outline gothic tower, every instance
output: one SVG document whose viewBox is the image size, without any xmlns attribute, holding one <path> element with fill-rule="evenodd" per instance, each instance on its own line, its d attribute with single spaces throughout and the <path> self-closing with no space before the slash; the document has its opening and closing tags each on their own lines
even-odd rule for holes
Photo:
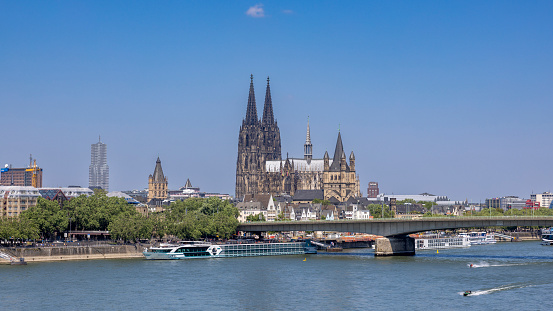
<svg viewBox="0 0 553 311">
<path fill-rule="evenodd" d="M 167 177 L 164 176 L 159 157 L 158 156 L 156 164 L 153 175 L 149 175 L 148 200 L 157 199 L 166 199 L 168 196 L 168 192 L 167 188 L 168 186 L 168 182 Z"/>
<path fill-rule="evenodd" d="M 253 81 L 253 75 L 251 75 L 250 87 L 246 115 L 245 119 L 243 119 L 239 134 L 236 176 L 236 198 L 240 200 L 247 194 L 256 194 L 260 192 L 263 187 L 263 174 L 266 161 L 281 160 L 281 146 L 280 133 L 277 122 L 274 117 L 270 89 L 269 78 L 267 78 L 267 85 L 262 119 L 258 121 Z"/>
<path fill-rule="evenodd" d="M 281 144 L 279 126 L 274 118 L 270 88 L 269 77 L 267 77 L 267 83 L 263 116 L 261 123 L 262 138 L 261 147 L 261 160 L 264 166 L 265 161 L 281 160 Z"/>
</svg>

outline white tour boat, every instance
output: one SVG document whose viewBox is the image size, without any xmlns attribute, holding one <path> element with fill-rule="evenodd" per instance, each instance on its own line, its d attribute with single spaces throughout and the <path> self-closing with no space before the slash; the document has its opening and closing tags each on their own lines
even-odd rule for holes
<svg viewBox="0 0 553 311">
<path fill-rule="evenodd" d="M 438 234 L 434 233 L 427 233 L 415 238 L 415 249 L 421 250 L 430 249 L 440 249 L 463 248 L 467 248 L 471 245 L 468 237 L 464 236 L 442 236 Z"/>
<path fill-rule="evenodd" d="M 225 244 L 219 245 L 199 242 L 189 242 L 178 245 L 169 245 L 157 247 L 153 247 L 146 249 L 143 253 L 146 259 L 178 259 L 201 258 L 217 258 L 234 257 L 257 256 L 285 255 L 306 254 L 316 253 L 316 248 L 308 241 L 304 242 L 270 243 Z"/>
</svg>

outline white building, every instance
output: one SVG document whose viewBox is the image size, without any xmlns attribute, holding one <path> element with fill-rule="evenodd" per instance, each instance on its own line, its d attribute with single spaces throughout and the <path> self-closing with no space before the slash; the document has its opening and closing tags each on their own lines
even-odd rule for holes
<svg viewBox="0 0 553 311">
<path fill-rule="evenodd" d="M 40 197 L 39 189 L 33 187 L 27 186 L 0 186 L 0 217 L 7 217 L 9 218 L 18 216 L 22 212 L 37 204 L 38 197 Z"/>
<path fill-rule="evenodd" d="M 552 204 L 553 200 L 553 194 L 550 192 L 545 192 L 541 194 L 531 194 L 530 198 L 532 202 L 536 203 L 536 202 L 540 203 L 540 207 L 551 208 L 553 208 Z"/>
</svg>

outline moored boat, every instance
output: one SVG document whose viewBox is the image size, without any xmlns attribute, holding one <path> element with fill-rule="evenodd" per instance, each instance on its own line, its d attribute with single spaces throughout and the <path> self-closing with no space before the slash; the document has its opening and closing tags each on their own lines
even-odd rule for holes
<svg viewBox="0 0 553 311">
<path fill-rule="evenodd" d="M 459 235 L 460 236 L 445 236 L 433 233 L 435 234 L 425 234 L 415 237 L 415 249 L 419 250 L 432 249 L 430 250 L 439 249 L 462 248 L 467 248 L 471 246 L 471 244 L 468 237 Z"/>
<path fill-rule="evenodd" d="M 541 244 L 544 245 L 549 245 L 547 246 L 553 245 L 553 228 L 549 228 L 547 229 L 542 229 L 542 240 Z"/>
<path fill-rule="evenodd" d="M 467 236 L 469 239 L 471 245 L 479 245 L 494 244 L 498 241 L 496 241 L 493 233 L 490 233 L 483 231 L 479 232 L 475 232 L 463 233 L 458 234 L 461 236 Z"/>
<path fill-rule="evenodd" d="M 204 243 L 189 243 L 177 245 L 172 245 L 149 248 L 143 252 L 146 259 L 178 259 L 201 258 L 214 258 L 237 257 L 260 256 L 285 255 L 306 254 L 316 253 L 316 250 L 309 241 L 304 242 L 276 243 L 258 243 L 236 244 L 227 244 L 215 245 Z"/>
</svg>

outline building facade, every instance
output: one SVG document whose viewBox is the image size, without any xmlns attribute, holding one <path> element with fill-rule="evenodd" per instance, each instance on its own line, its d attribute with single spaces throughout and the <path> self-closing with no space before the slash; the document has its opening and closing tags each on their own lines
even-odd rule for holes
<svg viewBox="0 0 553 311">
<path fill-rule="evenodd" d="M 379 189 L 378 182 L 369 182 L 367 190 L 367 198 L 377 198 L 377 197 L 379 194 Z"/>
<path fill-rule="evenodd" d="M 43 172 L 42 168 L 35 167 L 37 168 L 5 168 L 1 170 L 0 177 L 0 186 L 18 186 L 33 187 L 33 177 L 35 180 L 36 186 L 34 187 L 38 188 L 42 187 L 42 180 Z"/>
<path fill-rule="evenodd" d="M 159 199 L 163 200 L 168 198 L 168 179 L 164 176 L 159 157 L 158 156 L 156 164 L 153 175 L 149 175 L 148 186 L 148 201 L 151 201 L 153 199 Z"/>
<path fill-rule="evenodd" d="M 553 194 L 550 192 L 545 192 L 541 194 L 531 194 L 530 200 L 534 203 L 539 203 L 540 205 L 538 206 L 548 208 L 553 208 L 552 204 L 553 202 Z"/>
<path fill-rule="evenodd" d="M 109 193 L 109 167 L 107 164 L 107 145 L 101 142 L 99 137 L 99 142 L 91 145 L 91 163 L 89 167 L 89 188 L 93 189 L 96 188 L 100 188 Z"/>
<path fill-rule="evenodd" d="M 19 216 L 22 212 L 37 204 L 38 197 L 40 197 L 39 189 L 29 186 L 0 186 L 0 217 L 5 218 L 10 218 Z"/>
</svg>

